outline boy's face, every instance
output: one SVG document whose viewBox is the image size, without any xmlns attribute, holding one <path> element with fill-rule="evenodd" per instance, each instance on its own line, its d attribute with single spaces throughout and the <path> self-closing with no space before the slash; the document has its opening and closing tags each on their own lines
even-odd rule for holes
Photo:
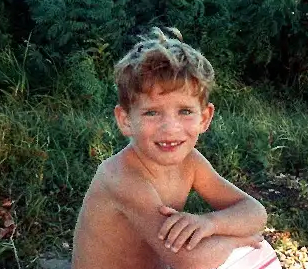
<svg viewBox="0 0 308 269">
<path fill-rule="evenodd" d="M 211 121 L 215 107 L 210 103 L 205 107 L 201 107 L 198 96 L 193 96 L 189 89 L 176 91 L 164 94 L 161 94 L 162 90 L 159 85 L 155 85 L 150 95 L 146 94 L 141 94 L 136 102 L 132 105 L 129 114 L 119 106 L 116 107 L 115 114 L 118 124 L 123 134 L 130 137 L 132 145 L 141 157 L 161 165 L 172 165 L 179 164 L 189 154 L 196 144 L 199 134 L 206 131 Z"/>
</svg>

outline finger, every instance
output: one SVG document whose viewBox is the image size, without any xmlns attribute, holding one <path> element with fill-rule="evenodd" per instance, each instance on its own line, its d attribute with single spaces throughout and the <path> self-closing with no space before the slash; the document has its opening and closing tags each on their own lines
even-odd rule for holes
<svg viewBox="0 0 308 269">
<path fill-rule="evenodd" d="M 264 238 L 263 237 L 261 234 L 256 234 L 245 238 L 246 244 L 244 244 L 252 247 L 255 248 L 260 248 L 261 246 L 261 240 L 262 242 Z"/>
<path fill-rule="evenodd" d="M 163 215 L 168 216 L 170 216 L 176 213 L 178 213 L 178 211 L 170 207 L 164 205 L 159 208 L 159 212 Z"/>
<path fill-rule="evenodd" d="M 174 214 L 166 219 L 161 228 L 158 234 L 158 237 L 162 240 L 164 240 L 167 236 L 170 230 L 177 221 L 183 217 L 179 214 Z"/>
<path fill-rule="evenodd" d="M 261 243 L 256 241 L 252 241 L 249 245 L 249 246 L 257 249 L 261 248 Z"/>
<path fill-rule="evenodd" d="M 172 251 L 174 252 L 178 252 L 182 247 L 189 239 L 193 234 L 194 232 L 197 228 L 197 226 L 193 225 L 187 225 L 178 236 L 174 242 L 171 248 Z"/>
<path fill-rule="evenodd" d="M 195 230 L 186 248 L 189 250 L 191 250 L 195 247 L 196 247 L 199 242 L 204 238 L 204 234 L 200 228 L 199 228 Z"/>
<path fill-rule="evenodd" d="M 178 237 L 181 233 L 189 224 L 188 220 L 183 217 L 177 221 L 170 230 L 165 243 L 165 246 L 168 248 L 174 245 L 174 243 L 177 239 Z"/>
<path fill-rule="evenodd" d="M 264 239 L 264 238 L 261 234 L 257 234 L 259 235 L 254 236 L 254 240 L 251 245 L 253 247 L 258 249 L 262 247 L 262 242 Z"/>
<path fill-rule="evenodd" d="M 261 242 L 257 242 L 251 246 L 254 248 L 259 249 L 263 246 L 262 245 Z"/>
</svg>

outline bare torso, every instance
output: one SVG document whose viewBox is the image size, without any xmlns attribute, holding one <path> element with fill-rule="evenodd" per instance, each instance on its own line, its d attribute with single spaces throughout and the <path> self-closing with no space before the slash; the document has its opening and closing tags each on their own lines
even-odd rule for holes
<svg viewBox="0 0 308 269">
<path fill-rule="evenodd" d="M 96 259 L 95 264 L 99 263 L 100 267 L 96 266 L 92 268 L 111 269 L 164 269 L 169 268 L 161 260 L 139 233 L 131 224 L 119 208 L 113 194 L 119 188 L 124 189 L 128 192 L 132 191 L 126 178 L 134 176 L 134 171 L 139 171 L 141 167 L 136 166 L 134 161 L 132 161 L 133 153 L 128 150 L 122 154 L 114 157 L 101 166 L 100 170 L 94 179 L 85 197 L 83 208 L 79 217 L 77 226 L 81 231 L 85 226 L 87 230 L 87 238 L 80 239 L 85 241 L 84 245 L 95 252 Z M 178 171 L 163 178 L 151 184 L 160 197 L 163 203 L 178 210 L 182 210 L 185 203 L 192 184 L 192 174 L 190 168 L 183 168 Z M 139 195 L 136 193 L 131 193 L 131 195 Z M 82 237 L 82 232 L 77 236 Z M 92 221 L 90 225 L 86 222 Z M 149 222 L 149 229 L 152 227 Z"/>
</svg>

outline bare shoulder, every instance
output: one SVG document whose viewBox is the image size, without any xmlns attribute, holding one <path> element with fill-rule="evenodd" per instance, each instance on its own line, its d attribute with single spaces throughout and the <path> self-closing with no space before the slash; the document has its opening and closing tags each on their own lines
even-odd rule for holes
<svg viewBox="0 0 308 269">
<path fill-rule="evenodd" d="M 193 166 L 195 170 L 194 176 L 195 174 L 193 185 L 200 184 L 200 183 L 205 184 L 212 183 L 213 180 L 223 180 L 223 178 L 213 167 L 209 160 L 200 152 L 196 149 L 194 149 L 191 155 L 191 162 L 195 163 L 194 164 Z"/>
<path fill-rule="evenodd" d="M 222 176 L 215 170 L 211 164 L 199 151 L 195 150 L 192 158 L 194 158 L 195 166 L 194 166 L 196 170 L 194 176 L 193 184 L 193 188 L 197 191 L 202 198 L 214 208 L 218 210 L 226 208 L 240 200 L 247 197 L 248 195 L 242 191 Z"/>
<path fill-rule="evenodd" d="M 79 216 L 79 222 L 82 222 L 82 220 L 91 219 L 93 229 L 97 229 L 102 225 L 98 225 L 108 213 L 110 220 L 113 215 L 125 213 L 129 209 L 133 209 L 141 203 L 138 203 L 147 197 L 155 197 L 159 203 L 159 197 L 155 190 L 147 182 L 134 163 L 128 151 L 123 150 L 118 154 L 104 161 L 99 165 L 84 198 L 82 207 Z"/>
<path fill-rule="evenodd" d="M 123 189 L 126 189 L 126 185 L 129 185 L 133 182 L 130 182 L 131 177 L 129 175 L 133 173 L 133 169 L 127 162 L 128 157 L 125 151 L 121 151 L 121 152 L 105 160 L 99 165 L 90 185 L 85 197 L 86 198 L 96 197 L 96 195 L 101 196 L 101 194 L 111 196 Z"/>
<path fill-rule="evenodd" d="M 112 167 L 110 160 L 107 160 L 99 165 L 95 174 L 84 197 L 82 205 L 77 222 L 75 231 L 75 235 L 80 229 L 87 230 L 87 233 L 94 234 L 98 232 L 100 226 L 99 224 L 106 214 L 111 214 L 111 211 L 114 210 L 112 194 L 110 190 L 115 179 L 116 175 L 113 174 Z"/>
<path fill-rule="evenodd" d="M 216 171 L 214 169 L 211 164 L 203 154 L 196 149 L 194 148 L 191 153 L 187 156 L 185 166 L 189 167 L 192 171 L 190 171 L 190 173 L 195 175 L 193 179 L 196 179 L 196 175 L 201 174 L 202 174 L 204 178 L 208 178 L 210 176 L 216 175 Z"/>
<path fill-rule="evenodd" d="M 103 268 L 111 268 L 111 264 L 115 264 L 115 260 L 120 260 L 121 253 L 128 250 L 122 248 L 126 247 L 130 249 L 134 246 L 137 250 L 140 243 L 137 237 L 129 227 L 127 219 L 123 213 L 119 197 L 134 197 L 132 194 L 134 188 L 133 180 L 130 180 L 131 177 L 124 177 L 128 169 L 121 160 L 123 154 L 119 154 L 106 160 L 99 165 L 84 198 L 75 229 L 74 236 L 74 243 L 72 263 L 74 269 Z M 114 267 L 115 268 L 122 268 L 123 266 Z M 122 243 L 119 245 L 119 238 Z M 127 198 L 127 202 L 131 199 Z"/>
<path fill-rule="evenodd" d="M 194 148 L 189 156 L 189 162 L 193 162 L 194 163 L 196 168 L 200 168 L 199 165 L 207 167 L 205 168 L 210 168 L 211 166 L 210 162 L 206 159 L 202 153 L 195 148 Z"/>
<path fill-rule="evenodd" d="M 136 199 L 141 196 L 143 192 L 151 190 L 151 186 L 147 183 L 141 170 L 135 162 L 130 150 L 125 149 L 118 154 L 109 159 L 102 163 L 99 169 L 97 180 L 99 181 L 100 188 L 106 190 L 112 198 L 116 201 L 121 202 L 121 199 L 125 199 L 125 203 L 129 201 L 126 199 Z"/>
</svg>

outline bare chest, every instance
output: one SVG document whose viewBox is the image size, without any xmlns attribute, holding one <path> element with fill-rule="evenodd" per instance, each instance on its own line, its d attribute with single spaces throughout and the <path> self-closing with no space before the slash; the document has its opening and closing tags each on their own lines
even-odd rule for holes
<svg viewBox="0 0 308 269">
<path fill-rule="evenodd" d="M 189 177 L 189 175 L 178 175 L 178 176 L 162 178 L 158 183 L 154 183 L 153 186 L 157 192 L 161 199 L 164 204 L 173 208 L 181 211 L 184 207 L 185 204 L 192 185 L 192 181 Z"/>
<path fill-rule="evenodd" d="M 96 248 L 97 256 L 100 260 L 101 268 L 124 269 L 122 268 L 133 269 L 167 269 L 167 265 L 163 263 L 154 251 L 140 235 L 140 234 L 131 224 L 123 214 L 115 213 L 116 210 L 111 206 L 106 205 L 104 220 L 101 221 L 100 228 L 101 233 L 97 234 L 97 238 L 100 238 L 100 245 Z"/>
</svg>

